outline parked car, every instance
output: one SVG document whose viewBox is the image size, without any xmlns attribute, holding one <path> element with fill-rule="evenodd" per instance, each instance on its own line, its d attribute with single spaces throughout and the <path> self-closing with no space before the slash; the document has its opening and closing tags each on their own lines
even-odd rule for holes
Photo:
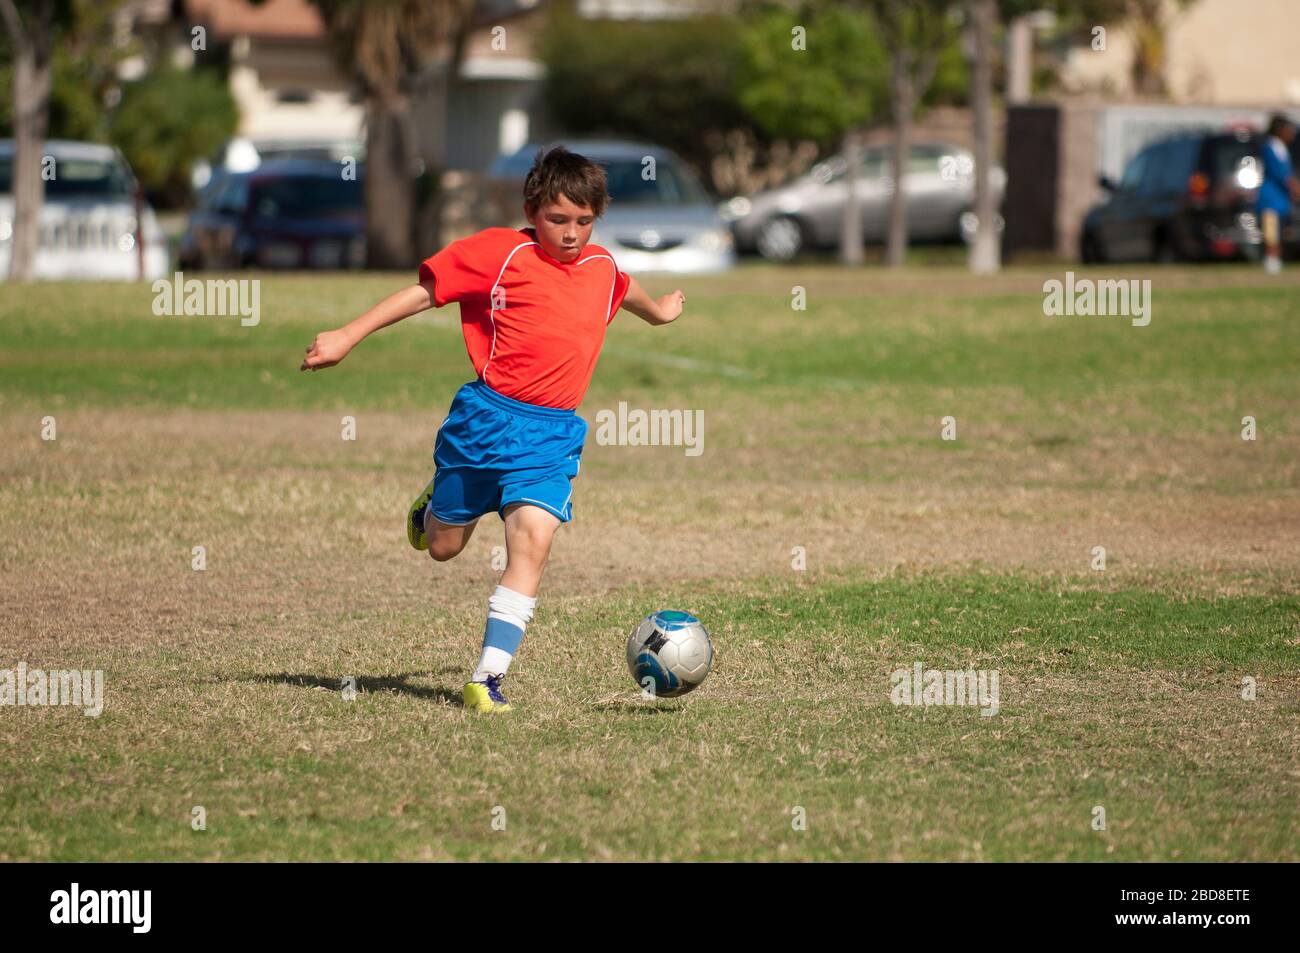
<svg viewBox="0 0 1300 953">
<path fill-rule="evenodd" d="M 42 279 L 96 279 L 119 280 L 156 279 L 168 273 L 169 259 L 166 238 L 123 156 L 113 147 L 65 140 L 46 140 L 41 153 L 50 160 L 39 224 L 40 239 L 35 261 L 35 277 Z M 0 279 L 9 276 L 14 214 L 12 187 L 14 141 L 0 139 Z"/>
<path fill-rule="evenodd" d="M 1262 166 L 1263 138 L 1250 129 L 1181 133 L 1147 145 L 1128 162 L 1118 184 L 1103 176 L 1099 183 L 1111 194 L 1085 216 L 1080 239 L 1081 257 L 1086 262 L 1147 260 L 1164 261 L 1228 259 L 1257 254 L 1261 240 L 1255 207 Z M 1294 223 L 1283 229 L 1283 244 L 1293 252 L 1300 243 L 1300 236 Z"/>
<path fill-rule="evenodd" d="M 257 267 L 271 269 L 331 269 L 363 267 L 365 260 L 364 228 L 363 169 L 359 169 L 355 179 L 345 178 L 338 162 L 312 160 L 287 160 L 262 163 L 252 172 L 222 172 L 211 188 L 203 192 L 198 206 L 191 215 L 179 249 L 180 266 L 189 270 Z"/>
<path fill-rule="evenodd" d="M 805 250 L 835 248 L 840 243 L 848 191 L 847 160 L 840 154 L 815 165 L 810 171 L 788 184 L 747 197 L 734 198 L 727 207 L 738 250 L 754 251 L 771 260 L 788 261 Z M 973 157 L 968 150 L 940 142 L 918 142 L 911 146 L 904 181 L 909 241 L 972 241 L 975 234 Z M 864 148 L 857 185 L 865 241 L 880 242 L 886 238 L 889 204 L 893 190 L 888 146 Z M 1004 170 L 996 166 L 990 175 L 996 204 L 1000 207 L 1006 179 Z"/>
<path fill-rule="evenodd" d="M 630 141 L 574 139 L 559 143 L 605 167 L 611 201 L 606 212 L 596 223 L 590 241 L 608 249 L 623 270 L 633 272 L 711 273 L 732 268 L 735 258 L 731 235 L 713 200 L 681 159 L 669 150 Z M 489 179 L 506 202 L 515 203 L 507 212 L 522 216 L 522 184 L 542 146 L 534 144 L 497 159 L 488 171 Z M 653 177 L 642 174 L 653 167 Z"/>
<path fill-rule="evenodd" d="M 222 172 L 252 172 L 264 162 L 290 159 L 325 160 L 341 163 L 348 159 L 360 162 L 364 154 L 364 146 L 359 140 L 344 138 L 301 138 L 235 137 L 225 142 L 207 159 L 196 162 L 191 173 L 191 183 L 196 192 L 201 193 L 208 189 Z"/>
</svg>

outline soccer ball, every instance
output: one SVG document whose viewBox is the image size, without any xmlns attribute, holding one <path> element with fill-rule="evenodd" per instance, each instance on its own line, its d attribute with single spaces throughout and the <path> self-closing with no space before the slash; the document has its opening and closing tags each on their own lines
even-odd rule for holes
<svg viewBox="0 0 1300 953">
<path fill-rule="evenodd" d="M 686 612 L 666 610 L 648 616 L 634 627 L 627 642 L 627 660 L 630 673 L 642 690 L 656 697 L 672 698 L 686 694 L 698 686 L 709 673 L 713 659 L 713 647 L 707 631 L 698 619 Z"/>
</svg>

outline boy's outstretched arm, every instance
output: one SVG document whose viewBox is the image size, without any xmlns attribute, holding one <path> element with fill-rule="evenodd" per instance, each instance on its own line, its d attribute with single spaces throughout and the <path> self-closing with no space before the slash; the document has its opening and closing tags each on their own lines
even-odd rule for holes
<svg viewBox="0 0 1300 953">
<path fill-rule="evenodd" d="M 679 289 L 656 300 L 651 298 L 634 278 L 631 278 L 629 287 L 621 306 L 652 325 L 662 325 L 673 322 L 683 311 L 685 299 L 684 295 Z"/>
<path fill-rule="evenodd" d="M 306 350 L 306 356 L 300 367 L 300 371 L 321 369 L 337 365 L 362 340 L 371 333 L 431 307 L 434 301 L 434 279 L 430 278 L 424 282 L 409 286 L 391 295 L 342 328 L 317 334 L 313 342 Z"/>
</svg>

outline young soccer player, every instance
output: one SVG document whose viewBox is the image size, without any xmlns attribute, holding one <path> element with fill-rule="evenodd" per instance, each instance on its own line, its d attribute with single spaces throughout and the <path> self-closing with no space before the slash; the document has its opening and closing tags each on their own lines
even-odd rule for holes
<svg viewBox="0 0 1300 953">
<path fill-rule="evenodd" d="M 595 222 L 610 202 L 603 167 L 560 146 L 539 154 L 524 183 L 524 211 L 531 228 L 490 228 L 448 246 L 421 264 L 417 283 L 395 293 L 342 328 L 317 334 L 300 368 L 314 371 L 338 364 L 366 335 L 429 308 L 459 301 L 465 345 L 478 378 L 460 388 L 435 439 L 435 477 L 408 509 L 407 534 L 411 545 L 443 562 L 463 551 L 482 515 L 496 511 L 504 522 L 508 566 L 490 598 L 480 660 L 463 692 L 465 707 L 479 711 L 503 711 L 511 708 L 499 687 L 535 611 L 540 581 L 557 527 L 572 519 L 572 481 L 577 477 L 588 424 L 574 412 L 586 394 L 609 323 L 621 306 L 652 325 L 666 325 L 680 316 L 686 299 L 680 290 L 653 300 L 632 277 L 620 271 L 606 249 L 588 243 Z"/>
<path fill-rule="evenodd" d="M 1297 133 L 1296 126 L 1285 115 L 1277 114 L 1271 117 L 1262 148 L 1263 177 L 1257 196 L 1257 212 L 1263 239 L 1265 269 L 1270 273 L 1278 273 L 1281 269 L 1281 234 L 1290 217 L 1293 198 L 1300 198 L 1300 182 L 1293 173 L 1289 148 Z"/>
</svg>

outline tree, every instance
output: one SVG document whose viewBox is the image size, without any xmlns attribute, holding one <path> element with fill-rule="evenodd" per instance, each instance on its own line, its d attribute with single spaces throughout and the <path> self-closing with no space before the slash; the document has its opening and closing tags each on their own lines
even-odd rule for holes
<svg viewBox="0 0 1300 953">
<path fill-rule="evenodd" d="M 806 168 L 820 151 L 849 144 L 850 132 L 883 112 L 886 94 L 885 63 L 871 16 L 828 0 L 815 0 L 799 10 L 768 0 L 743 3 L 730 14 L 647 21 L 578 18 L 568 3 L 554 4 L 538 51 L 548 70 L 544 92 L 548 112 L 567 132 L 631 137 L 670 147 L 698 170 L 707 184 L 723 194 L 745 194 L 782 181 Z"/>
<path fill-rule="evenodd" d="M 56 133 L 75 138 L 103 138 L 103 95 L 115 81 L 114 69 L 124 47 L 113 38 L 113 18 L 127 0 L 0 0 L 0 52 L 7 52 L 11 61 L 0 68 L 0 86 L 13 85 L 8 111 L 0 110 L 0 125 L 10 124 L 15 142 L 13 175 L 14 217 L 9 277 L 24 282 L 34 277 L 45 179 L 44 144 L 53 123 Z"/>
<path fill-rule="evenodd" d="M 1158 98 L 1166 97 L 1168 91 L 1165 73 L 1165 26 L 1162 8 L 1162 0 L 1134 0 L 1130 5 L 1130 29 L 1134 43 L 1134 55 L 1131 67 L 1131 78 L 1133 91 L 1140 96 Z"/>
<path fill-rule="evenodd" d="M 741 69 L 737 73 L 738 98 L 752 121 L 770 135 L 808 139 L 824 145 L 840 144 L 846 164 L 846 203 L 840 239 L 840 261 L 853 266 L 863 261 L 863 229 L 857 182 L 862 170 L 860 127 L 882 113 L 887 94 L 885 79 L 885 56 L 873 18 L 864 11 L 824 0 L 809 7 L 803 17 L 778 8 L 746 18 L 742 31 Z"/>
<path fill-rule="evenodd" d="M 106 108 L 119 84 L 117 73 L 120 61 L 138 51 L 136 41 L 114 36 L 114 19 L 129 0 L 70 0 L 66 4 L 56 0 L 51 55 L 51 83 L 46 134 L 48 138 L 72 139 L 99 142 L 106 141 L 109 113 Z M 0 25 L 0 90 L 13 90 L 14 64 L 6 30 Z M 13 137 L 13 96 L 2 96 L 0 100 L 0 137 Z"/>
<path fill-rule="evenodd" d="M 975 149 L 974 161 L 976 233 L 970 249 L 969 266 L 971 271 L 978 274 L 996 273 L 1001 267 L 1001 243 L 996 223 L 997 210 L 991 182 L 994 149 L 992 112 L 994 95 L 993 88 L 994 31 L 998 23 L 1025 16 L 1041 6 L 1040 0 L 967 0 L 966 11 L 968 46 L 970 53 L 970 79 Z"/>
<path fill-rule="evenodd" d="M 475 0 L 311 0 L 320 13 L 339 64 L 358 81 L 365 103 L 366 145 L 365 195 L 367 256 L 370 268 L 411 268 L 417 256 L 415 250 L 416 175 L 420 165 L 411 108 L 413 93 L 422 80 L 432 78 L 434 96 L 445 99 L 448 84 L 458 69 L 475 11 Z M 430 69 L 441 60 L 447 66 L 444 75 L 430 77 Z M 444 109 L 435 109 L 435 122 L 440 122 Z"/>
<path fill-rule="evenodd" d="M 868 0 L 868 5 L 875 15 L 890 64 L 890 112 L 894 127 L 890 164 L 893 185 L 888 216 L 885 263 L 894 268 L 904 263 L 907 245 L 906 205 L 903 185 L 910 151 L 913 120 L 917 107 L 932 81 L 940 55 L 951 41 L 954 30 L 952 22 L 953 0 Z"/>
<path fill-rule="evenodd" d="M 230 89 L 218 71 L 206 68 L 183 70 L 163 66 L 124 86 L 120 103 L 111 115 L 109 132 L 113 143 L 121 150 L 147 194 L 173 208 L 184 203 L 190 192 L 190 168 L 195 161 L 212 154 L 220 144 L 234 134 L 238 125 L 238 108 Z"/>
<path fill-rule="evenodd" d="M 672 149 L 698 170 L 708 186 L 717 187 L 712 180 L 715 139 L 729 131 L 750 124 L 734 90 L 740 65 L 741 24 L 723 17 L 707 16 L 659 20 L 582 19 L 569 4 L 553 4 L 537 44 L 537 55 L 546 67 L 542 93 L 548 117 L 562 130 L 575 135 L 613 135 L 647 141 Z"/>
<path fill-rule="evenodd" d="M 48 125 L 52 70 L 51 63 L 56 0 L 31 0 L 21 14 L 12 0 L 0 0 L 0 14 L 14 58 L 13 83 L 14 166 L 12 178 L 15 209 L 11 250 L 10 279 L 29 282 L 34 276 L 36 255 L 39 245 L 39 222 L 44 196 L 43 164 L 42 155 Z"/>
<path fill-rule="evenodd" d="M 997 15 L 996 0 L 968 0 L 967 11 L 972 50 L 971 87 L 975 148 L 974 160 L 976 233 L 970 250 L 969 265 L 971 271 L 978 274 L 994 273 L 1000 269 L 1000 242 L 996 224 L 997 210 L 990 178 L 993 163 L 992 84 L 993 31 Z"/>
</svg>

